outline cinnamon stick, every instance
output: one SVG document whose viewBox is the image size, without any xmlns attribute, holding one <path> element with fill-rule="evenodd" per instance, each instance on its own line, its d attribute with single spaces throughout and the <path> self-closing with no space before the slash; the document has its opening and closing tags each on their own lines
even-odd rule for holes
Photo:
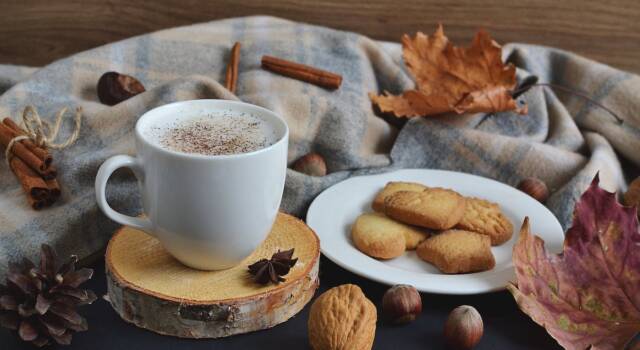
<svg viewBox="0 0 640 350">
<path fill-rule="evenodd" d="M 25 145 L 20 142 L 16 142 L 12 148 L 12 152 L 15 156 L 19 158 L 30 167 L 34 170 L 41 174 L 49 168 L 42 159 L 41 159 L 28 149 Z M 6 148 L 14 137 L 14 132 L 8 127 L 4 123 L 0 123 L 0 143 Z"/>
<path fill-rule="evenodd" d="M 51 165 L 53 159 L 49 152 L 45 148 L 37 146 L 33 141 L 29 140 L 24 140 L 19 141 L 24 145 L 33 153 L 44 162 L 47 167 Z M 19 136 L 25 135 L 24 130 L 19 126 L 10 118 L 4 118 L 3 123 L 13 131 L 15 135 L 14 137 Z"/>
<path fill-rule="evenodd" d="M 237 83 L 238 73 L 238 69 L 240 54 L 240 50 L 241 44 L 237 41 L 233 46 L 231 52 L 229 63 L 227 67 L 225 83 L 226 88 L 233 93 L 235 93 Z"/>
<path fill-rule="evenodd" d="M 334 90 L 340 87 L 342 80 L 342 76 L 337 74 L 294 62 L 266 55 L 262 57 L 262 68 L 289 77 L 311 83 L 325 88 Z"/>
<path fill-rule="evenodd" d="M 40 173 L 40 174 L 44 180 L 48 180 L 55 179 L 57 176 L 57 168 L 53 165 L 51 165 L 44 171 Z"/>
<path fill-rule="evenodd" d="M 48 203 L 46 199 L 40 200 L 33 199 L 32 197 L 27 197 L 29 205 L 35 210 L 39 210 L 43 208 L 48 205 Z"/>
<path fill-rule="evenodd" d="M 53 203 L 60 197 L 61 193 L 61 191 L 57 180 L 55 178 L 50 180 L 45 180 L 45 182 L 48 188 L 49 192 L 49 196 L 47 200 L 47 205 L 49 205 Z"/>
<path fill-rule="evenodd" d="M 35 203 L 37 201 L 45 201 L 49 196 L 49 188 L 46 182 L 41 177 L 19 158 L 13 157 L 10 162 L 10 167 L 18 179 L 28 197 L 33 200 L 31 204 Z"/>
</svg>

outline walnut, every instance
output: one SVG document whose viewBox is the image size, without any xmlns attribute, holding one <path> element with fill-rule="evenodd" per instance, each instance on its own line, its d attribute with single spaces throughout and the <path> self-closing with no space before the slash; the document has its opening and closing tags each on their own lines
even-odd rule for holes
<svg viewBox="0 0 640 350">
<path fill-rule="evenodd" d="M 315 350 L 370 350 L 373 344 L 377 317 L 376 306 L 366 297 L 358 286 L 351 284 L 346 284 L 330 289 L 317 298 L 311 307 L 308 324 L 310 347 Z"/>
<path fill-rule="evenodd" d="M 632 181 L 627 191 L 624 195 L 623 201 L 626 206 L 635 206 L 639 209 L 640 207 L 640 177 L 639 177 Z M 640 217 L 640 208 L 638 212 L 639 219 Z"/>
</svg>

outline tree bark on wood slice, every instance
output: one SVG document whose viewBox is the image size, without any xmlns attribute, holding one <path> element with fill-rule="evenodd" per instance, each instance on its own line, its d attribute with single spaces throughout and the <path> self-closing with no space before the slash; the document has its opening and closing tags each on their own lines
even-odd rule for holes
<svg viewBox="0 0 640 350">
<path fill-rule="evenodd" d="M 219 271 L 200 271 L 184 266 L 168 254 L 156 239 L 141 231 L 126 227 L 119 230 L 110 241 L 105 256 L 108 285 L 108 295 L 112 306 L 123 319 L 138 326 L 162 334 L 190 338 L 217 338 L 269 328 L 286 321 L 300 311 L 312 298 L 319 284 L 318 274 L 320 249 L 318 237 L 303 221 L 286 214 L 280 213 L 267 239 L 253 254 L 236 267 Z M 295 248 L 294 257 L 299 260 L 286 277 L 286 282 L 265 285 L 255 284 L 246 266 L 262 258 L 270 258 L 274 252 Z"/>
</svg>

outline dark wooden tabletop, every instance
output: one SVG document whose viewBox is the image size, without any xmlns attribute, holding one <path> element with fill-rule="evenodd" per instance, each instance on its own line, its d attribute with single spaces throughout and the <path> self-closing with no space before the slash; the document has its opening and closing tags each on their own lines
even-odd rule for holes
<svg viewBox="0 0 640 350">
<path fill-rule="evenodd" d="M 556 342 L 522 312 L 518 308 L 510 293 L 505 291 L 475 296 L 449 296 L 422 293 L 423 313 L 415 322 L 404 326 L 392 326 L 379 319 L 373 349 L 382 350 L 445 349 L 442 334 L 444 323 L 450 310 L 462 304 L 473 305 L 482 314 L 484 325 L 484 336 L 476 349 L 560 349 Z M 298 315 L 286 322 L 271 329 L 222 339 L 204 340 L 183 339 L 159 335 L 122 321 L 106 301 L 99 299 L 93 304 L 82 308 L 82 313 L 88 320 L 90 330 L 75 335 L 71 346 L 59 348 L 89 350 L 116 349 L 192 350 L 243 349 L 281 350 L 286 349 L 308 349 L 307 324 L 309 305 Z M 334 286 L 346 283 L 358 284 L 370 299 L 379 307 L 383 293 L 388 287 L 357 276 L 322 258 L 320 274 L 320 289 L 316 296 Z M 9 350 L 20 349 L 34 349 L 3 328 L 0 332 L 0 348 Z M 96 273 L 87 286 L 103 296 L 106 292 L 104 264 L 100 262 L 94 266 Z"/>
<path fill-rule="evenodd" d="M 438 23 L 443 23 L 448 37 L 460 45 L 468 43 L 478 28 L 484 27 L 500 42 L 523 42 L 552 46 L 575 52 L 626 70 L 640 73 L 640 1 L 634 0 L 460 0 L 456 1 L 442 0 L 321 0 L 156 0 L 152 1 L 138 0 L 2 0 L 0 4 L 0 63 L 42 65 L 77 52 L 128 37 L 166 28 L 224 18 L 262 14 L 362 33 L 376 39 L 399 41 L 402 34 L 420 30 L 429 33 L 433 31 Z"/>
</svg>

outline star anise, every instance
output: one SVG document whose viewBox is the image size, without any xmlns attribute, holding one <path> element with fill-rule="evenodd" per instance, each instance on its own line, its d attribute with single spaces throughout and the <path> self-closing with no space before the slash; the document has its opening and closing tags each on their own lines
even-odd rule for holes
<svg viewBox="0 0 640 350">
<path fill-rule="evenodd" d="M 286 281 L 282 276 L 288 274 L 290 270 L 296 263 L 298 259 L 292 259 L 294 251 L 294 248 L 286 251 L 278 251 L 272 255 L 271 259 L 262 259 L 249 266 L 249 272 L 253 275 L 256 282 L 260 284 L 266 284 L 270 282 L 276 284 Z"/>
<path fill-rule="evenodd" d="M 92 303 L 96 298 L 95 294 L 90 290 L 81 289 L 80 285 L 91 278 L 94 270 L 86 268 L 74 269 L 78 257 L 72 256 L 65 264 L 59 264 L 56 260 L 56 254 L 50 246 L 44 244 L 41 248 L 41 258 L 39 266 L 25 258 L 22 262 L 9 264 L 5 285 L 0 284 L 0 326 L 16 330 L 21 339 L 40 347 L 53 342 L 65 345 L 70 344 L 72 336 L 75 332 L 85 331 L 88 327 L 86 319 L 78 314 L 76 310 L 79 306 Z"/>
</svg>

